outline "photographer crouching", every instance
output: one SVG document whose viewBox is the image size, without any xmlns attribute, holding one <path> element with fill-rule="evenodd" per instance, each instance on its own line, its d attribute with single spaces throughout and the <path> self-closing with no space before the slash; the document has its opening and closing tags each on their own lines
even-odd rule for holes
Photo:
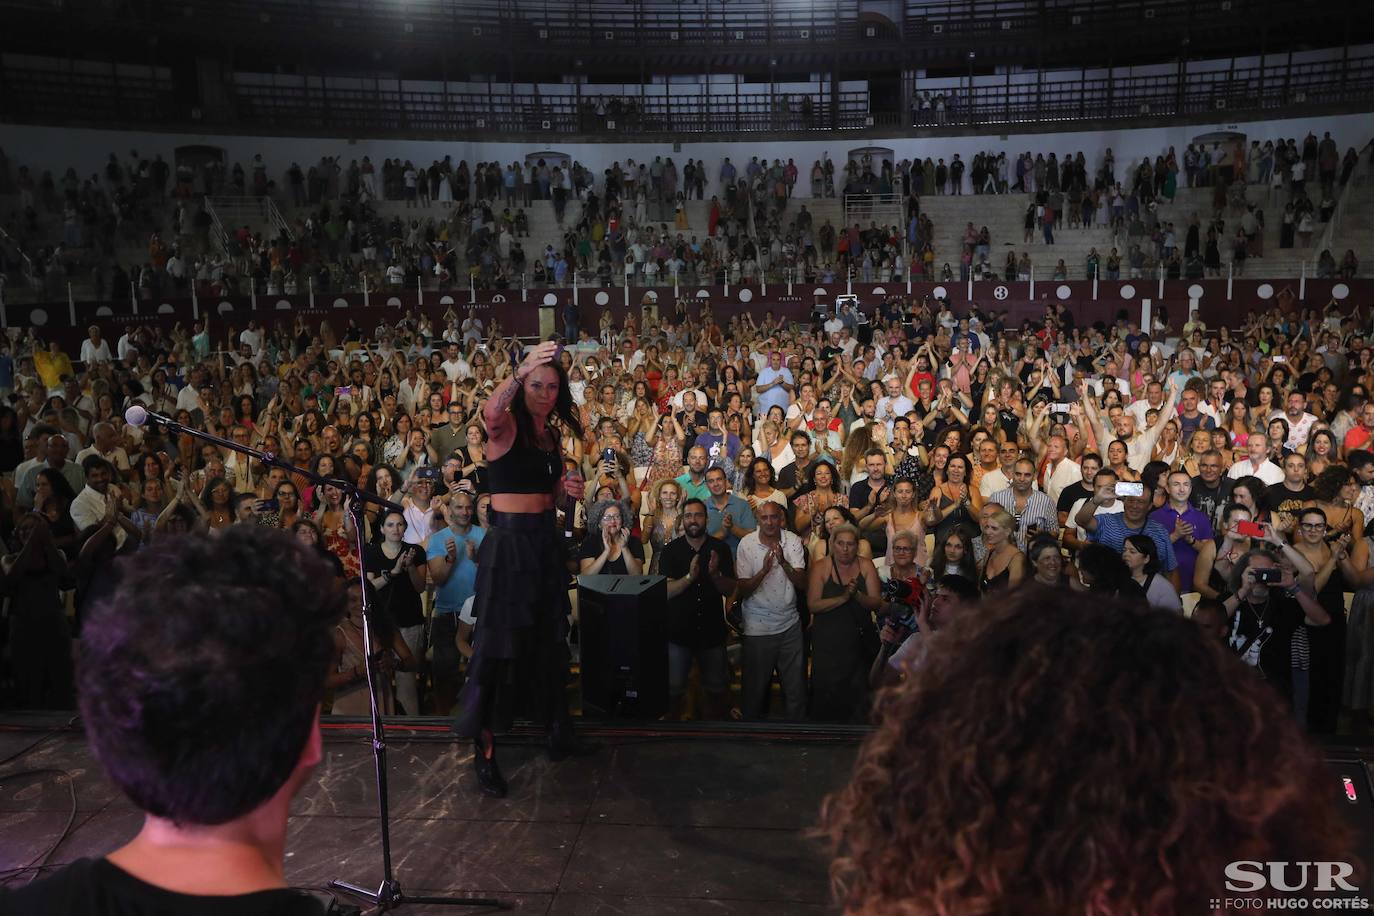
<svg viewBox="0 0 1374 916">
<path fill-rule="evenodd" d="M 929 636 L 951 622 L 963 608 L 974 606 L 980 600 L 977 585 L 961 575 L 949 574 L 941 577 L 928 589 L 918 577 L 899 578 L 895 576 L 883 583 L 882 596 L 887 603 L 882 613 L 883 623 L 880 633 L 880 648 L 869 671 L 869 684 L 875 689 L 901 680 L 912 667 L 920 664 L 925 655 Z"/>
</svg>

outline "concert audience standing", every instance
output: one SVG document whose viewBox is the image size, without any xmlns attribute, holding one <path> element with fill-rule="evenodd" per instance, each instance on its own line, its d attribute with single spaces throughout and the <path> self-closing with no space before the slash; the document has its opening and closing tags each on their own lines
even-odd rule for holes
<svg viewBox="0 0 1374 916">
<path fill-rule="evenodd" d="M 995 312 L 895 298 L 821 317 L 815 326 L 744 314 L 718 322 L 709 303 L 579 316 L 578 337 L 556 356 L 567 380 L 567 415 L 585 421 L 585 433 L 559 427 L 564 473 L 586 479 L 585 498 L 558 500 L 557 537 L 571 549 L 558 574 L 662 574 L 668 578 L 670 714 L 862 721 L 875 658 L 912 658 L 874 582 L 964 576 L 977 590 L 1015 592 L 1034 580 L 1107 593 L 1178 612 L 1206 599 L 1238 652 L 1248 640 L 1246 610 L 1265 598 L 1233 577 L 1250 549 L 1280 549 L 1303 619 L 1258 658 L 1273 666 L 1286 651 L 1285 693 L 1314 730 L 1362 728 L 1374 701 L 1374 582 L 1363 525 L 1374 513 L 1370 317 L 1362 311 L 1253 311 L 1238 328 L 1210 328 L 1194 314 L 1177 337 L 1165 319 L 1149 331 L 1124 320 L 1081 326 L 1055 306 L 1016 326 Z M 478 548 L 491 528 L 487 425 L 492 391 L 511 377 L 529 344 L 504 334 L 497 319 L 393 311 L 373 328 L 310 326 L 301 317 L 234 327 L 211 315 L 189 328 L 148 323 L 119 336 L 99 327 L 85 335 L 79 360 L 33 329 L 10 341 L 12 402 L 0 414 L 9 467 L 0 526 L 9 550 L 0 583 L 11 600 L 8 662 L 18 697 L 55 706 L 70 692 L 62 668 L 29 663 L 66 654 L 72 634 L 56 595 L 75 585 L 78 624 L 117 583 L 122 557 L 201 529 L 288 528 L 336 572 L 354 568 L 343 493 L 185 436 L 123 423 L 124 410 L 137 403 L 234 441 L 278 453 L 402 503 L 403 514 L 365 514 L 366 570 L 388 627 L 386 676 L 403 712 L 450 712 L 482 634 L 468 602 L 482 579 Z M 357 708 L 356 644 L 343 640 L 328 700 L 338 712 Z M 402 180 L 401 163 L 379 169 L 383 182 Z M 1326 516 L 1323 538 L 1310 531 L 1313 508 Z M 1334 596 L 1356 593 L 1348 616 Z"/>
</svg>

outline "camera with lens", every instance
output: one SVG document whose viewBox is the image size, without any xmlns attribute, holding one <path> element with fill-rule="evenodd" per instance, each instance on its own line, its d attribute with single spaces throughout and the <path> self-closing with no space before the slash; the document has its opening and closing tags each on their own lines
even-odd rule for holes
<svg viewBox="0 0 1374 916">
<path fill-rule="evenodd" d="M 915 609 L 924 599 L 927 591 L 924 582 L 917 577 L 902 579 L 891 579 L 882 584 L 880 593 L 887 606 L 881 615 L 911 632 L 915 632 L 919 629 L 916 618 Z"/>
</svg>

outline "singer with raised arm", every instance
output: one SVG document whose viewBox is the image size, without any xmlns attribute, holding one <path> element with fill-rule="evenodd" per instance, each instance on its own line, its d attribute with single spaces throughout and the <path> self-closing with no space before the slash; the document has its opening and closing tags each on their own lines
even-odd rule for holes
<svg viewBox="0 0 1374 916">
<path fill-rule="evenodd" d="M 485 405 L 491 526 L 478 551 L 473 612 L 475 616 L 474 652 L 454 729 L 459 736 L 474 739 L 474 765 L 481 794 L 502 798 L 508 789 L 496 762 L 493 732 L 508 730 L 518 709 L 546 723 L 549 757 L 555 761 L 584 749 L 574 738 L 565 693 L 569 607 L 564 539 L 555 518 L 555 501 L 561 498 L 582 499 L 585 481 L 574 472 L 564 473 L 559 441 L 565 432 L 579 439 L 583 431 L 564 370 L 556 361 L 561 346 L 547 341 L 532 348 L 513 374 L 496 388 Z"/>
</svg>

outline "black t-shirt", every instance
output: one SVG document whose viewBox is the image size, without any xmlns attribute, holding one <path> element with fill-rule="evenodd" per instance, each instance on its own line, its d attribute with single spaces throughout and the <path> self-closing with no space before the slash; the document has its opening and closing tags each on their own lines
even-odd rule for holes
<svg viewBox="0 0 1374 916">
<path fill-rule="evenodd" d="M 390 583 L 376 593 L 376 606 L 391 616 L 395 626 L 404 627 L 422 625 L 424 621 L 421 596 L 415 589 L 407 573 L 392 578 Z M 366 572 L 376 575 L 393 570 L 400 557 L 393 559 L 386 556 L 379 545 L 367 544 L 364 554 Z M 419 567 L 426 563 L 426 553 L 417 545 L 407 544 L 404 549 L 412 552 L 412 563 Z"/>
<path fill-rule="evenodd" d="M 690 413 L 681 410 L 677 415 L 678 422 L 682 428 L 684 435 L 682 451 L 682 463 L 687 464 L 689 450 L 695 445 L 696 438 L 699 434 L 697 427 L 706 428 L 708 423 L 708 414 L 700 409 Z"/>
<path fill-rule="evenodd" d="M 1220 512 L 1229 499 L 1234 481 L 1224 476 L 1219 479 L 1216 488 L 1209 488 L 1201 477 L 1192 477 L 1193 488 L 1189 498 L 1190 503 L 1209 517 L 1215 529 L 1221 523 Z"/>
<path fill-rule="evenodd" d="M 327 908 L 321 900 L 302 892 L 289 889 L 272 890 L 232 896 L 205 896 L 174 893 L 145 883 L 102 858 L 78 860 L 48 877 L 15 891 L 0 890 L 0 912 L 10 916 L 181 916 L 324 916 Z"/>
<path fill-rule="evenodd" d="M 1297 601 L 1271 586 L 1267 603 L 1254 604 L 1242 601 L 1231 620 L 1228 638 L 1229 645 L 1247 664 L 1257 667 L 1265 679 L 1270 682 L 1285 696 L 1291 696 L 1291 649 L 1292 637 L 1298 626 L 1303 624 L 1305 615 Z"/>
<path fill-rule="evenodd" d="M 668 601 L 667 626 L 669 642 L 694 649 L 708 648 L 723 645 L 726 638 L 723 598 L 706 572 L 710 551 L 718 555 L 719 575 L 731 578 L 735 575 L 730 549 L 724 542 L 708 535 L 700 550 L 702 575 L 681 593 Z M 659 573 L 671 579 L 680 579 L 688 574 L 693 559 L 698 553 L 683 535 L 665 545 L 659 559 Z"/>
<path fill-rule="evenodd" d="M 790 463 L 778 472 L 775 486 L 780 489 L 793 489 L 805 485 L 808 481 L 812 465 L 815 459 L 798 474 L 797 462 Z"/>
<path fill-rule="evenodd" d="M 1310 486 L 1304 485 L 1300 490 L 1294 491 L 1287 488 L 1282 481 L 1268 487 L 1267 496 L 1268 507 L 1272 517 L 1274 513 L 1286 513 L 1297 517 L 1307 503 L 1315 499 L 1315 494 Z"/>
<path fill-rule="evenodd" d="M 628 575 L 628 570 L 624 558 L 625 551 L 636 558 L 642 564 L 644 560 L 644 551 L 642 543 L 632 535 L 623 549 L 620 557 L 606 560 L 599 574 L 606 575 Z M 600 555 L 605 545 L 598 530 L 588 534 L 582 543 L 578 553 L 578 559 L 594 559 Z"/>
<path fill-rule="evenodd" d="M 1080 481 L 1067 486 L 1062 490 L 1056 506 L 1056 512 L 1070 512 L 1076 500 L 1092 497 L 1092 489 Z"/>
<path fill-rule="evenodd" d="M 877 497 L 889 483 L 885 480 L 878 489 L 872 489 L 870 478 L 866 476 L 851 486 L 848 498 L 848 507 L 855 512 L 866 507 L 871 501 L 875 501 Z"/>
</svg>

